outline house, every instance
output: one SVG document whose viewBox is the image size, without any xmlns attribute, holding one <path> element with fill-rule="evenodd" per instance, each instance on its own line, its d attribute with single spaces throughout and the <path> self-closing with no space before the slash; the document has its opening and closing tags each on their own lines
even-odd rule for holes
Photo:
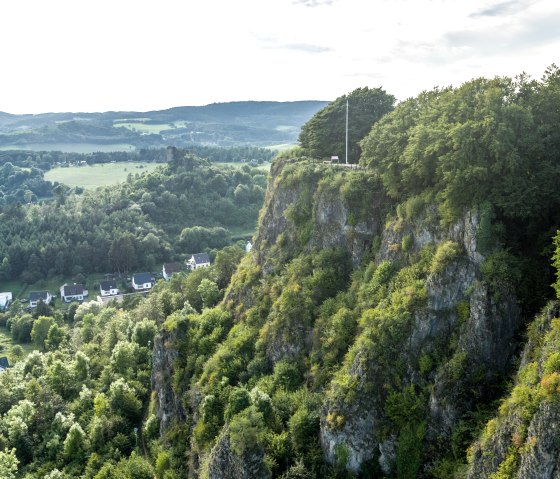
<svg viewBox="0 0 560 479">
<path fill-rule="evenodd" d="M 113 296 L 118 294 L 119 292 L 117 285 L 116 280 L 112 279 L 110 280 L 105 280 L 100 282 L 100 293 L 102 297 L 109 296 Z"/>
<path fill-rule="evenodd" d="M 193 254 L 186 262 L 187 267 L 191 270 L 193 270 L 204 267 L 210 267 L 210 259 L 207 253 L 199 253 L 197 254 Z"/>
<path fill-rule="evenodd" d="M 12 293 L 10 292 L 1 292 L 0 295 L 0 311 L 6 310 L 12 301 Z"/>
<path fill-rule="evenodd" d="M 52 299 L 52 295 L 47 291 L 32 291 L 34 292 L 30 292 L 29 299 L 30 303 L 30 307 L 36 307 L 39 302 L 40 301 L 41 301 L 46 304 L 50 303 Z"/>
<path fill-rule="evenodd" d="M 88 290 L 85 289 L 83 284 L 77 284 L 75 283 L 71 285 L 65 284 L 60 288 L 60 293 L 61 301 L 67 303 L 73 301 L 83 301 L 88 295 Z"/>
<path fill-rule="evenodd" d="M 133 275 L 132 280 L 132 285 L 135 290 L 144 290 L 151 289 L 153 283 L 152 282 L 151 274 L 146 272 L 142 273 L 138 273 Z"/>
<path fill-rule="evenodd" d="M 0 357 L 0 373 L 9 368 L 10 367 L 9 362 L 7 357 Z"/>
<path fill-rule="evenodd" d="M 183 267 L 181 263 L 173 262 L 171 263 L 164 263 L 162 273 L 163 277 L 166 281 L 170 279 L 173 274 L 181 272 L 183 269 Z"/>
<path fill-rule="evenodd" d="M 247 241 L 246 246 L 245 244 L 245 249 L 246 253 L 247 253 L 251 252 L 253 246 L 250 241 Z"/>
</svg>

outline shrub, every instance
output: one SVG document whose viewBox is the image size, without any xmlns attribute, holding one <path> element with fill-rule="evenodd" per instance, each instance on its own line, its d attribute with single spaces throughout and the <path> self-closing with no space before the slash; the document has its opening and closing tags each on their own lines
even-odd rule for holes
<svg viewBox="0 0 560 479">
<path fill-rule="evenodd" d="M 430 273 L 434 274 L 442 272 L 449 263 L 458 257 L 461 251 L 460 246 L 456 243 L 452 241 L 448 240 L 439 244 L 433 257 L 432 262 L 430 266 Z"/>
<path fill-rule="evenodd" d="M 241 456 L 257 449 L 263 437 L 264 427 L 263 415 L 254 406 L 250 406 L 235 416 L 230 423 L 230 440 L 231 448 L 237 455 Z"/>
</svg>

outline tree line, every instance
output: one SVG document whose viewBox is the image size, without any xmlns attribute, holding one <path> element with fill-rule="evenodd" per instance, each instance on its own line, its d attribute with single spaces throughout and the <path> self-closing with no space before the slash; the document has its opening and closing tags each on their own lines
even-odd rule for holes
<svg viewBox="0 0 560 479">
<path fill-rule="evenodd" d="M 152 173 L 129 177 L 127 182 L 117 186 L 102 188 L 77 195 L 64 188 L 55 188 L 53 202 L 28 205 L 11 205 L 0 210 L 0 279 L 19 279 L 29 283 L 45 278 L 95 272 L 130 272 L 137 268 L 152 270 L 162 262 L 183 258 L 188 254 L 223 247 L 231 240 L 228 228 L 252 230 L 255 226 L 259 209 L 262 203 L 267 180 L 260 170 L 246 166 L 240 169 L 217 167 L 195 156 L 180 154 L 178 158 Z"/>
</svg>

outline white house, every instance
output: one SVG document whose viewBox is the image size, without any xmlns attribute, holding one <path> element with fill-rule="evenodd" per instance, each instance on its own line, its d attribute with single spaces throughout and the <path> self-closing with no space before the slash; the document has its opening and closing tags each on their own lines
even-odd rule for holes
<svg viewBox="0 0 560 479">
<path fill-rule="evenodd" d="M 132 280 L 132 285 L 135 290 L 147 290 L 152 288 L 152 279 L 150 273 L 145 272 L 143 273 L 138 273 L 133 275 Z"/>
<path fill-rule="evenodd" d="M 171 263 L 165 263 L 163 266 L 162 272 L 163 278 L 167 281 L 170 279 L 173 274 L 181 272 L 183 269 L 181 263 L 173 262 Z"/>
<path fill-rule="evenodd" d="M 100 282 L 100 293 L 102 297 L 118 295 L 119 291 L 115 280 L 105 280 Z"/>
<path fill-rule="evenodd" d="M 12 293 L 10 292 L 1 292 L 0 295 L 0 311 L 7 309 L 10 304 L 12 301 Z"/>
<path fill-rule="evenodd" d="M 82 301 L 87 298 L 88 294 L 88 290 L 85 289 L 83 284 L 77 284 L 75 283 L 71 285 L 65 284 L 60 288 L 60 296 L 62 302 Z"/>
<path fill-rule="evenodd" d="M 199 253 L 197 254 L 193 254 L 190 259 L 186 260 L 186 266 L 191 270 L 193 270 L 204 267 L 210 267 L 210 259 L 207 253 Z"/>
<path fill-rule="evenodd" d="M 253 246 L 250 241 L 247 241 L 245 248 L 246 253 L 252 252 L 251 251 Z"/>
<path fill-rule="evenodd" d="M 39 302 L 41 301 L 46 304 L 50 303 L 52 299 L 52 295 L 47 291 L 32 291 L 34 292 L 30 292 L 29 298 L 30 302 L 30 307 L 36 307 Z"/>
</svg>

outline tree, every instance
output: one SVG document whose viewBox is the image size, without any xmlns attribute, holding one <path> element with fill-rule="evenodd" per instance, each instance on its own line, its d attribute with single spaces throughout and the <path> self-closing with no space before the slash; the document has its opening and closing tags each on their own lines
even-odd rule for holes
<svg viewBox="0 0 560 479">
<path fill-rule="evenodd" d="M 136 254 L 135 239 L 130 233 L 124 233 L 123 235 L 113 240 L 109 250 L 109 259 L 117 271 L 127 273 L 136 263 Z"/>
<path fill-rule="evenodd" d="M 13 358 L 18 361 L 22 359 L 24 356 L 24 351 L 21 345 L 13 345 L 11 351 L 12 358 Z"/>
<path fill-rule="evenodd" d="M 48 337 L 49 331 L 54 324 L 54 318 L 45 316 L 40 316 L 34 321 L 33 326 L 31 332 L 31 337 L 32 341 L 44 351 L 46 350 L 46 342 Z"/>
<path fill-rule="evenodd" d="M 225 289 L 229 283 L 231 277 L 237 268 L 241 260 L 244 255 L 244 251 L 238 246 L 228 246 L 219 251 L 217 254 L 213 265 L 216 272 L 216 281 L 220 289 Z"/>
<path fill-rule="evenodd" d="M 132 338 L 134 342 L 141 346 L 147 347 L 149 344 L 153 344 L 155 335 L 157 334 L 157 326 L 155 321 L 147 319 L 143 319 L 143 320 L 137 323 L 134 327 Z"/>
<path fill-rule="evenodd" d="M 64 447 L 63 452 L 68 461 L 79 461 L 83 458 L 87 448 L 87 440 L 84 431 L 78 423 L 74 423 L 70 428 L 64 442 Z"/>
<path fill-rule="evenodd" d="M 369 132 L 372 126 L 383 116 L 392 110 L 395 102 L 395 97 L 387 93 L 381 88 L 370 89 L 366 87 L 356 89 L 351 93 L 338 98 L 320 111 L 303 126 L 299 138 L 299 142 L 304 151 L 305 155 L 320 159 L 329 158 L 334 154 L 344 159 L 345 147 L 346 104 L 348 99 L 349 120 L 348 137 L 349 163 L 357 163 L 361 154 L 359 143 Z"/>
<path fill-rule="evenodd" d="M 8 257 L 4 257 L 1 263 L 0 264 L 0 279 L 6 280 L 10 278 L 11 272 L 11 266 Z"/>
<path fill-rule="evenodd" d="M 49 305 L 40 300 L 37 304 L 37 305 L 33 312 L 33 317 L 36 319 L 40 317 L 41 316 L 47 316 L 51 317 L 54 315 L 53 308 Z"/>
<path fill-rule="evenodd" d="M 255 406 L 250 406 L 234 416 L 230 424 L 230 438 L 231 448 L 238 456 L 242 456 L 247 453 L 251 453 L 260 447 L 259 445 L 265 427 L 262 413 L 256 410 Z"/>
<path fill-rule="evenodd" d="M 45 343 L 49 350 L 53 351 L 59 348 L 62 343 L 67 339 L 67 335 L 63 327 L 60 326 L 54 322 L 49 329 Z"/>
<path fill-rule="evenodd" d="M 197 291 L 200 295 L 204 307 L 211 307 L 215 305 L 219 300 L 221 295 L 218 285 L 213 281 L 204 277 L 201 282 L 197 289 Z"/>
<path fill-rule="evenodd" d="M 29 314 L 24 314 L 13 317 L 9 321 L 9 325 L 12 338 L 16 341 L 23 343 L 27 343 L 31 341 L 31 332 L 34 322 L 33 317 Z"/>
<path fill-rule="evenodd" d="M 16 450 L 14 449 L 10 450 L 6 449 L 4 451 L 0 451 L 0 477 L 3 479 L 15 479 L 18 470 L 18 466 L 19 462 L 16 456 Z"/>
</svg>

